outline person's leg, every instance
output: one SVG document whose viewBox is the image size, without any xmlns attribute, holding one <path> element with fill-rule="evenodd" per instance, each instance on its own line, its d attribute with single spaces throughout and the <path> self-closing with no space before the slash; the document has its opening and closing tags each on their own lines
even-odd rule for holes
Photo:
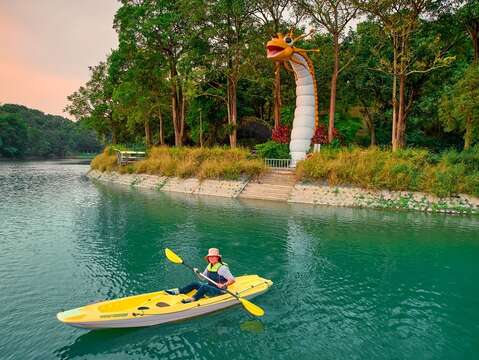
<svg viewBox="0 0 479 360">
<path fill-rule="evenodd" d="M 207 284 L 203 284 L 197 291 L 193 296 L 194 300 L 196 301 L 202 298 L 206 295 L 210 296 L 214 296 L 219 295 L 223 293 L 223 291 L 219 289 L 218 288 Z"/>
<path fill-rule="evenodd" d="M 184 287 L 179 289 L 179 293 L 182 294 L 186 294 L 193 290 L 199 290 L 197 289 L 201 288 L 202 284 L 198 282 L 194 282 Z"/>
</svg>

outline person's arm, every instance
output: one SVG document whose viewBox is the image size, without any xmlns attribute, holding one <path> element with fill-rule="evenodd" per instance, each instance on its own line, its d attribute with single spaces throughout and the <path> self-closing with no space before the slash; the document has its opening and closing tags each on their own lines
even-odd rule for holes
<svg viewBox="0 0 479 360">
<path fill-rule="evenodd" d="M 229 266 L 224 265 L 218 270 L 218 274 L 227 279 L 227 282 L 223 284 L 220 284 L 219 288 L 226 288 L 234 283 L 235 283 L 235 279 L 233 275 L 231 273 L 228 267 Z"/>
</svg>

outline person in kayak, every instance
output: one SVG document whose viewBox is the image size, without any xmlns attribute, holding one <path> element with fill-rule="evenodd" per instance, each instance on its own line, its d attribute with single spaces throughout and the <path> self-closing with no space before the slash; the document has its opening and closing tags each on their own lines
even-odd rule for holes
<svg viewBox="0 0 479 360">
<path fill-rule="evenodd" d="M 207 268 L 201 273 L 205 276 L 217 283 L 218 283 L 218 287 L 211 283 L 194 282 L 182 288 L 173 290 L 166 290 L 166 292 L 172 295 L 181 294 L 186 294 L 193 290 L 197 290 L 193 297 L 181 300 L 183 303 L 187 303 L 199 300 L 206 295 L 211 296 L 219 295 L 225 293 L 221 290 L 226 288 L 235 282 L 235 278 L 231 273 L 227 264 L 222 261 L 222 257 L 218 248 L 210 248 L 205 258 L 208 263 Z M 194 268 L 195 271 L 198 275 L 198 269 Z M 202 280 L 201 276 L 199 276 Z"/>
</svg>

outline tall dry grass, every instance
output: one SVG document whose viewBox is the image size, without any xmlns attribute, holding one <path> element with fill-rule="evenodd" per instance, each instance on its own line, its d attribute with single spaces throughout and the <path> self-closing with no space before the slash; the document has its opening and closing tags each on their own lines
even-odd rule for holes
<svg viewBox="0 0 479 360">
<path fill-rule="evenodd" d="M 93 169 L 101 171 L 101 172 L 118 170 L 117 161 L 116 155 L 111 147 L 106 147 L 103 152 L 95 157 L 91 162 L 90 167 Z"/>
<path fill-rule="evenodd" d="M 91 165 L 101 171 L 107 171 L 116 170 L 122 172 L 128 172 L 154 174 L 164 176 L 173 176 L 184 178 L 196 177 L 200 179 L 220 179 L 237 180 L 243 177 L 257 177 L 266 170 L 263 161 L 256 159 L 251 159 L 249 151 L 243 148 L 229 149 L 219 147 L 207 148 L 197 148 L 181 147 L 177 148 L 163 147 L 153 147 L 149 150 L 147 159 L 121 167 L 105 166 L 99 166 L 106 162 L 106 158 L 107 150 L 95 158 Z"/>
<path fill-rule="evenodd" d="M 464 193 L 479 196 L 479 146 L 469 151 L 460 153 L 453 151 L 448 151 L 438 156 L 434 155 L 423 149 L 407 149 L 394 152 L 377 148 L 357 148 L 325 149 L 306 160 L 299 163 L 297 169 L 297 174 L 300 179 L 307 181 L 324 181 L 331 185 L 352 185 L 372 189 L 386 189 L 400 191 L 423 191 L 443 197 Z"/>
</svg>

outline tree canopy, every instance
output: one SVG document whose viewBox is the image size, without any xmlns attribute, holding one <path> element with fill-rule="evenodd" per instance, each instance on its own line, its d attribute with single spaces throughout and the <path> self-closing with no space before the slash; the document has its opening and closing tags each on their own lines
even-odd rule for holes
<svg viewBox="0 0 479 360">
<path fill-rule="evenodd" d="M 452 126 L 439 111 L 440 99 L 457 99 L 467 87 L 459 85 L 470 64 L 477 60 L 477 5 L 472 1 L 442 0 L 387 1 L 379 0 L 317 1 L 163 0 L 123 0 L 113 22 L 120 44 L 104 61 L 91 67 L 91 79 L 68 98 L 70 102 L 66 109 L 71 115 L 88 125 L 109 142 L 140 142 L 145 144 L 196 145 L 235 145 L 251 146 L 269 139 L 273 128 L 283 125 L 291 126 L 295 105 L 295 86 L 292 74 L 265 58 L 265 45 L 274 32 L 288 32 L 293 25 L 296 33 L 309 33 L 312 25 L 316 31 L 298 43 L 298 48 L 319 49 L 319 53 L 311 53 L 319 86 L 320 121 L 332 132 L 339 133 L 338 140 L 345 144 L 381 145 L 397 147 L 420 146 L 436 151 L 446 148 L 464 146 L 462 126 Z M 471 143 L 478 141 L 473 131 Z M 478 120 L 473 112 L 473 124 Z"/>
</svg>

